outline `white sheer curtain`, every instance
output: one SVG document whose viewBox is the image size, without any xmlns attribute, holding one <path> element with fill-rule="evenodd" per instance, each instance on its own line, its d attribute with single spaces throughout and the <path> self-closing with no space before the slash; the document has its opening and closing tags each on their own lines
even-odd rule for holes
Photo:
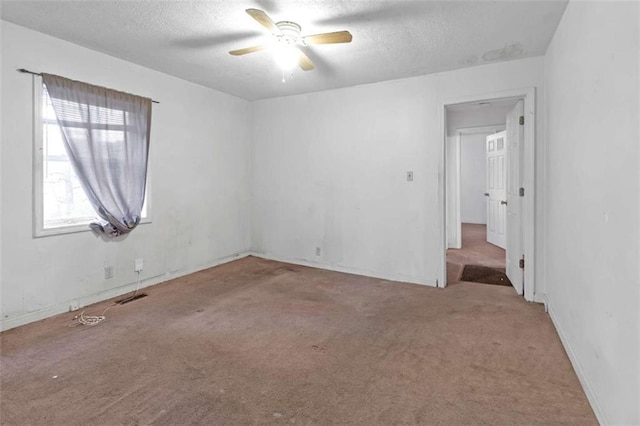
<svg viewBox="0 0 640 426">
<path fill-rule="evenodd" d="M 145 193 L 151 117 L 151 99 L 141 97 L 49 74 L 41 74 L 52 102 L 70 160 L 96 213 L 101 220 L 89 226 L 97 232 L 110 236 L 117 236 L 131 232 L 140 222 Z"/>
</svg>

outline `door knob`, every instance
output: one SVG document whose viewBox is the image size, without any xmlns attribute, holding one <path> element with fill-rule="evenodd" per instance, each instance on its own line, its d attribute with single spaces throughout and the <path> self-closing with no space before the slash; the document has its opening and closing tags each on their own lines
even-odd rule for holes
<svg viewBox="0 0 640 426">
<path fill-rule="evenodd" d="M 505 200 L 501 200 L 500 203 L 502 205 L 507 205 L 507 201 Z"/>
<path fill-rule="evenodd" d="M 486 193 L 485 191 L 484 196 L 488 196 L 487 197 L 490 195 L 487 191 Z"/>
</svg>

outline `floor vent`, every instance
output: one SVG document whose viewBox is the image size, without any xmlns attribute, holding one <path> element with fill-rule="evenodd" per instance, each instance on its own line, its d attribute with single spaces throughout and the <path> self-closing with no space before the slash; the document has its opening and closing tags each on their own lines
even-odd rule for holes
<svg viewBox="0 0 640 426">
<path fill-rule="evenodd" d="M 134 295 L 134 296 L 122 299 L 118 301 L 116 301 L 116 304 L 123 305 L 121 304 L 126 304 L 132 302 L 136 300 L 138 300 L 147 296 L 147 294 L 142 293 L 140 294 Z"/>
</svg>

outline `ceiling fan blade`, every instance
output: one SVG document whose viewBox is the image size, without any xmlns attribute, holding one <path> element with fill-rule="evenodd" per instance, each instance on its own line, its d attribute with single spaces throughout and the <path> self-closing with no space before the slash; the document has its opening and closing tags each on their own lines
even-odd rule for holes
<svg viewBox="0 0 640 426">
<path fill-rule="evenodd" d="M 257 9 L 246 9 L 246 13 L 248 14 L 264 27 L 271 31 L 275 33 L 280 33 L 279 29 L 268 15 L 264 11 Z"/>
<path fill-rule="evenodd" d="M 300 50 L 300 54 L 299 65 L 303 71 L 308 71 L 314 69 L 315 67 L 314 63 L 301 51 Z"/>
<path fill-rule="evenodd" d="M 263 50 L 270 48 L 270 45 L 266 44 L 264 45 L 259 45 L 245 48 L 231 51 L 229 51 L 229 54 L 236 56 L 238 56 Z"/>
<path fill-rule="evenodd" d="M 303 37 L 304 42 L 308 44 L 321 44 L 344 43 L 348 43 L 352 41 L 352 34 L 348 31 L 339 31 L 337 32 L 326 33 L 320 34 L 307 36 Z"/>
</svg>

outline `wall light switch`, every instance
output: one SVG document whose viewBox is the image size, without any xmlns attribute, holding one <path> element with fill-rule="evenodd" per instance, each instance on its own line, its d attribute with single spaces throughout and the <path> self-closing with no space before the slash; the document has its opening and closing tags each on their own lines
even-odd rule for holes
<svg viewBox="0 0 640 426">
<path fill-rule="evenodd" d="M 407 171 L 406 176 L 406 180 L 410 182 L 413 181 L 413 171 Z"/>
</svg>

